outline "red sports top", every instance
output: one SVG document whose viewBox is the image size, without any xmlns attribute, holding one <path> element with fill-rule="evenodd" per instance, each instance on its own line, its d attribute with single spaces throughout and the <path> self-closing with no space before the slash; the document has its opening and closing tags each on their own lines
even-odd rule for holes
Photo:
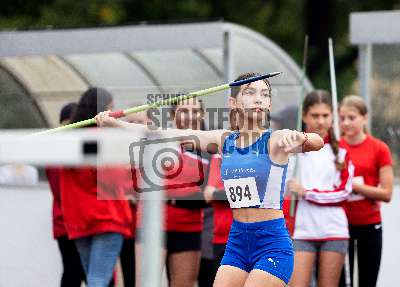
<svg viewBox="0 0 400 287">
<path fill-rule="evenodd" d="M 363 177 L 364 184 L 376 187 L 379 183 L 379 169 L 385 166 L 392 165 L 392 160 L 390 151 L 387 145 L 383 142 L 369 135 L 366 138 L 362 143 L 355 145 L 348 145 L 342 137 L 341 144 L 346 147 L 350 154 L 350 156 L 355 167 L 355 171 L 354 178 Z M 380 203 L 379 201 L 364 198 L 360 196 L 354 196 L 344 205 L 348 219 L 350 225 L 359 225 L 376 224 L 381 222 Z"/>
<path fill-rule="evenodd" d="M 113 232 L 120 233 L 127 237 L 131 237 L 133 233 L 132 226 L 132 214 L 127 200 L 125 200 L 125 192 L 131 182 L 131 172 L 129 168 L 122 167 L 102 168 L 80 167 L 82 168 L 62 168 L 60 177 L 61 199 L 61 204 L 66 228 L 70 239 L 74 239 L 109 232 Z"/>
<path fill-rule="evenodd" d="M 192 183 L 198 182 L 203 183 L 206 177 L 208 169 L 208 160 L 200 157 L 199 155 L 181 150 L 179 154 L 181 157 L 183 169 L 179 172 L 175 174 L 176 170 L 174 169 L 166 173 L 166 177 L 164 181 L 167 191 L 168 196 L 175 197 L 179 197 L 192 195 L 195 193 L 201 192 L 201 186 L 195 185 L 194 187 Z M 203 214 L 202 209 L 189 209 L 181 208 L 167 204 L 166 207 L 166 231 L 185 232 L 201 232 L 203 228 Z M 177 164 L 175 168 L 180 168 Z"/>
<path fill-rule="evenodd" d="M 53 236 L 55 239 L 67 235 L 67 231 L 65 227 L 64 222 L 63 216 L 61 208 L 60 180 L 60 168 L 56 167 L 46 168 L 46 173 L 49 184 L 53 197 L 52 212 L 53 232 Z"/>
<path fill-rule="evenodd" d="M 211 202 L 214 209 L 214 219 L 213 242 L 215 244 L 226 244 L 228 239 L 230 228 L 233 220 L 232 211 L 230 208 L 228 201 L 215 200 Z M 208 185 L 213 187 L 220 191 L 224 191 L 224 186 L 221 177 L 221 155 L 214 155 L 211 160 L 210 164 L 210 168 L 208 180 Z"/>
</svg>

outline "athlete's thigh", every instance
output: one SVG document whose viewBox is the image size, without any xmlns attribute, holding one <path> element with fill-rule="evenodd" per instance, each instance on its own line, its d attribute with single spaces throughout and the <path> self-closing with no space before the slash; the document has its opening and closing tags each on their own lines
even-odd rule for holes
<svg viewBox="0 0 400 287">
<path fill-rule="evenodd" d="M 295 251 L 294 262 L 294 270 L 289 285 L 291 287 L 307 287 L 310 285 L 311 277 L 316 256 L 316 252 L 302 251 Z"/>
<path fill-rule="evenodd" d="M 184 252 L 179 252 L 168 255 L 168 265 L 170 284 L 171 287 L 193 287 L 196 281 L 199 272 L 201 256 L 201 251 L 182 251 Z"/>
<path fill-rule="evenodd" d="M 237 267 L 227 265 L 223 265 L 221 266 L 220 266 L 217 272 L 216 277 L 214 281 L 213 287 L 240 287 L 244 286 L 246 280 L 249 274 L 245 271 Z"/>
<path fill-rule="evenodd" d="M 286 283 L 282 280 L 275 276 L 265 271 L 264 271 L 256 269 L 251 271 L 248 277 L 245 282 L 244 286 L 247 287 L 251 287 L 255 286 L 260 287 L 282 287 L 286 286 Z"/>
<path fill-rule="evenodd" d="M 335 252 L 331 251 L 321 251 L 319 258 L 318 281 L 318 286 L 330 287 L 334 287 L 338 286 L 340 278 L 344 263 L 345 255 L 344 253 Z"/>
</svg>

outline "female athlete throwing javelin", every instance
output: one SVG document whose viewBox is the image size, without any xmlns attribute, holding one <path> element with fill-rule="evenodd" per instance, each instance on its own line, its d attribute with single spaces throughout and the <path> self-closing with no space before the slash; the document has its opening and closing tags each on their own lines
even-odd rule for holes
<svg viewBox="0 0 400 287">
<path fill-rule="evenodd" d="M 214 287 L 257 286 L 281 287 L 287 284 L 291 276 L 293 268 L 293 250 L 292 243 L 286 228 L 282 210 L 283 196 L 289 153 L 293 153 L 318 150 L 322 148 L 324 144 L 322 138 L 314 133 L 302 133 L 290 130 L 278 130 L 273 132 L 265 127 L 269 125 L 269 117 L 271 106 L 271 85 L 267 79 L 254 82 L 237 87 L 232 87 L 229 99 L 229 105 L 231 109 L 231 130 L 213 130 L 213 131 L 166 129 L 157 131 L 166 136 L 173 137 L 194 136 L 198 138 L 197 148 L 210 152 L 220 152 L 222 156 L 221 173 L 228 199 L 233 212 L 233 222 L 224 256 L 214 282 Z M 96 115 L 96 121 L 99 126 L 107 126 L 133 128 L 133 130 L 144 129 L 143 125 L 126 123 L 110 117 L 108 111 Z M 249 78 L 259 74 L 247 73 L 239 76 L 236 81 Z"/>
</svg>

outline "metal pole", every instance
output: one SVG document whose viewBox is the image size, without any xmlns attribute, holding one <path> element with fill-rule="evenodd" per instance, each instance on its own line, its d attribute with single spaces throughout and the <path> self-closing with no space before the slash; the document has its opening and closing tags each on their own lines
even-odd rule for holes
<svg viewBox="0 0 400 287">
<path fill-rule="evenodd" d="M 142 239 L 143 237 L 142 260 L 141 265 L 142 274 L 137 274 L 141 277 L 140 284 L 141 287 L 152 287 L 161 286 L 162 256 L 162 248 L 163 234 L 162 229 L 164 210 L 163 200 L 164 198 L 164 192 L 156 190 L 157 191 L 143 192 L 143 220 Z M 148 175 L 155 174 L 154 168 L 160 168 L 153 166 L 152 160 L 157 150 L 156 145 L 147 145 L 144 150 L 143 161 L 144 172 Z M 153 183 L 159 186 L 162 186 L 162 179 L 152 175 Z M 149 133 L 148 136 L 155 137 L 157 133 Z"/>
<path fill-rule="evenodd" d="M 331 84 L 332 96 L 333 118 L 333 123 L 334 133 L 337 141 L 340 139 L 339 121 L 338 108 L 338 100 L 337 96 L 336 77 L 334 61 L 333 41 L 330 37 L 328 41 L 330 72 Z M 345 283 L 346 287 L 350 287 L 351 285 L 350 276 L 350 272 L 349 255 L 347 251 L 345 258 L 344 264 L 345 276 Z"/>
<path fill-rule="evenodd" d="M 339 121 L 338 110 L 337 88 L 336 81 L 336 77 L 334 61 L 333 42 L 331 38 L 330 37 L 328 41 L 329 49 L 329 57 L 330 73 L 332 97 L 333 117 L 333 127 L 336 140 L 340 139 Z"/>
<path fill-rule="evenodd" d="M 365 101 L 370 115 L 372 114 L 371 105 L 370 83 L 372 68 L 372 44 L 365 44 L 359 46 L 359 58 L 358 62 L 359 68 L 359 75 L 360 95 Z M 371 120 L 368 123 L 368 130 L 371 131 Z"/>
<path fill-rule="evenodd" d="M 235 75 L 234 74 L 234 61 L 233 52 L 232 37 L 232 33 L 228 30 L 223 32 L 223 61 L 224 77 L 225 81 L 229 82 L 234 80 Z M 220 126 L 217 128 L 225 128 L 229 129 L 230 128 L 228 124 L 224 120 L 223 125 L 224 126 Z M 228 90 L 226 94 L 226 104 L 227 106 L 229 95 L 230 97 L 230 90 Z"/>
<path fill-rule="evenodd" d="M 298 102 L 298 110 L 296 128 L 297 132 L 302 130 L 302 113 L 303 101 L 305 93 L 305 86 L 304 84 L 306 75 L 306 71 L 308 51 L 308 35 L 305 36 L 303 54 L 303 58 L 301 74 L 300 82 L 301 88 L 299 97 Z M 295 193 L 291 193 L 290 207 L 290 211 L 289 215 L 294 220 L 296 204 L 297 197 Z M 293 157 L 295 161 L 294 176 L 296 178 L 300 181 L 300 173 L 299 154 Z M 294 225 L 292 231 L 294 233 Z"/>
</svg>

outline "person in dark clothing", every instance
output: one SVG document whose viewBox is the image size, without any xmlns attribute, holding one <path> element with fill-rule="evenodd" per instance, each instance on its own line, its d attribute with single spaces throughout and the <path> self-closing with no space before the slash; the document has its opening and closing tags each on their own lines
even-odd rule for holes
<svg viewBox="0 0 400 287">
<path fill-rule="evenodd" d="M 67 232 L 65 228 L 61 206 L 61 201 L 59 181 L 60 171 L 59 167 L 46 167 L 46 173 L 53 197 L 53 236 L 57 241 L 61 256 L 63 268 L 63 271 L 60 284 L 61 287 L 80 287 L 82 282 L 85 281 L 85 275 L 76 246 L 73 240 L 68 239 Z M 68 103 L 61 109 L 59 122 L 62 125 L 68 124 L 73 113 L 77 105 L 76 103 Z"/>
</svg>

